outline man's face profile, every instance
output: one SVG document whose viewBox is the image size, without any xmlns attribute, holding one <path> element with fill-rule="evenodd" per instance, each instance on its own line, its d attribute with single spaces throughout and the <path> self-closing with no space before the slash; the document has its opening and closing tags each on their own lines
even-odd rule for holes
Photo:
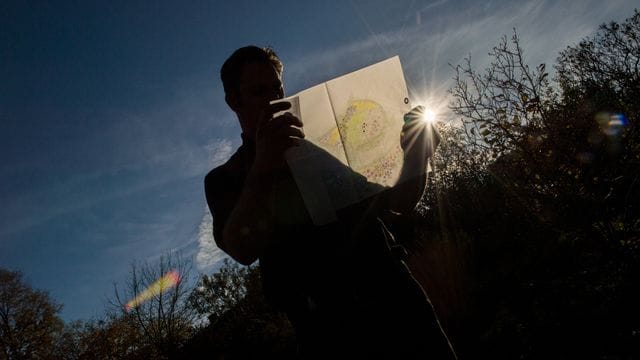
<svg viewBox="0 0 640 360">
<path fill-rule="evenodd" d="M 259 62 L 253 62 L 244 65 L 241 74 L 238 90 L 234 95 L 235 96 L 233 110 L 237 112 L 240 119 L 244 122 L 245 130 L 253 133 L 259 118 L 262 111 L 266 110 L 269 105 L 270 101 L 283 98 L 284 94 L 283 86 L 280 78 L 277 72 L 271 64 Z"/>
</svg>

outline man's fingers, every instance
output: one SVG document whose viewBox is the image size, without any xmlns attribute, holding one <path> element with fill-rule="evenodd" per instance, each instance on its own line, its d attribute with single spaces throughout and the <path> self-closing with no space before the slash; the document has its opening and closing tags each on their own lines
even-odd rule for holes
<svg viewBox="0 0 640 360">
<path fill-rule="evenodd" d="M 258 128 L 263 127 L 272 120 L 275 114 L 282 111 L 289 109 L 292 104 L 286 101 L 276 102 L 278 103 L 269 104 L 267 108 L 262 110 L 257 124 Z"/>
<path fill-rule="evenodd" d="M 284 136 L 291 137 L 304 138 L 305 136 L 304 131 L 300 128 L 291 126 L 289 127 L 283 128 L 279 131 Z"/>
<path fill-rule="evenodd" d="M 285 113 L 285 114 L 274 118 L 270 121 L 266 123 L 259 127 L 261 132 L 277 132 L 284 128 L 295 127 L 302 127 L 302 122 L 297 118 L 289 113 Z"/>
<path fill-rule="evenodd" d="M 291 108 L 291 103 L 287 101 L 280 101 L 282 102 L 271 103 L 268 108 L 268 112 L 271 117 L 275 114 L 279 112 L 287 110 Z"/>
<path fill-rule="evenodd" d="M 425 111 L 425 107 L 421 105 L 419 105 L 410 110 L 409 112 L 404 115 L 404 122 L 407 123 L 412 122 L 419 118 L 423 115 Z"/>
<path fill-rule="evenodd" d="M 298 140 L 305 138 L 304 130 L 302 129 L 300 120 L 290 114 L 286 114 L 277 117 L 263 126 L 259 127 L 258 132 L 261 134 L 258 136 L 268 138 L 270 143 L 271 143 L 276 147 L 284 146 L 284 148 L 291 146 L 291 139 L 294 138 Z"/>
<path fill-rule="evenodd" d="M 290 113 L 285 113 L 285 114 L 275 117 L 273 122 L 274 126 L 279 127 L 296 126 L 300 127 L 304 126 L 300 119 L 294 116 Z"/>
</svg>

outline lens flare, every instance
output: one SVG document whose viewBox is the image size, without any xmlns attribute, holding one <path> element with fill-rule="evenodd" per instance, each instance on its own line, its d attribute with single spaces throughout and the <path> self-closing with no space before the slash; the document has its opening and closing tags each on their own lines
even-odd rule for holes
<svg viewBox="0 0 640 360">
<path fill-rule="evenodd" d="M 162 277 L 156 281 L 141 293 L 133 299 L 127 303 L 124 307 L 127 312 L 143 303 L 145 301 L 153 297 L 158 295 L 175 286 L 179 283 L 181 279 L 179 273 L 174 270 L 168 272 Z"/>
<path fill-rule="evenodd" d="M 594 116 L 599 125 L 602 133 L 611 137 L 615 137 L 623 132 L 628 124 L 628 121 L 624 114 L 604 112 L 600 112 Z"/>
</svg>

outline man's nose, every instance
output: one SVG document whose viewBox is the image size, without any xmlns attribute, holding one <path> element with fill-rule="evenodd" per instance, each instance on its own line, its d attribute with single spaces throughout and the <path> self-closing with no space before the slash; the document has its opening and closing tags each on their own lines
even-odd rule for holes
<svg viewBox="0 0 640 360">
<path fill-rule="evenodd" d="M 276 100 L 278 100 L 284 98 L 284 96 L 282 92 L 278 91 L 275 91 L 270 94 L 269 93 L 269 97 L 268 101 L 270 102 Z"/>
<path fill-rule="evenodd" d="M 277 100 L 284 98 L 284 92 L 282 87 L 278 88 L 273 90 L 271 95 L 272 97 L 270 100 L 270 101 Z"/>
</svg>

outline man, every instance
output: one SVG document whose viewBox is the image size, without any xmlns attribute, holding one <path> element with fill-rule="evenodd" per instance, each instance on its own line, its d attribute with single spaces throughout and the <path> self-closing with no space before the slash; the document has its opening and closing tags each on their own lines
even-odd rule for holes
<svg viewBox="0 0 640 360">
<path fill-rule="evenodd" d="M 405 159 L 401 184 L 375 197 L 338 211 L 338 220 L 323 226 L 314 226 L 284 159 L 284 151 L 305 141 L 302 122 L 289 113 L 275 116 L 291 106 L 287 103 L 269 104 L 274 100 L 284 98 L 282 79 L 283 66 L 273 49 L 248 46 L 236 50 L 222 66 L 221 75 L 227 104 L 236 113 L 242 129 L 242 145 L 228 161 L 210 172 L 205 179 L 205 190 L 208 204 L 213 216 L 214 237 L 219 247 L 238 262 L 248 265 L 259 259 L 265 294 L 275 307 L 286 312 L 295 329 L 301 357 L 352 356 L 386 355 L 402 358 L 456 358 L 449 343 L 441 329 L 428 299 L 403 262 L 392 254 L 390 247 L 397 248 L 383 218 L 412 211 L 424 191 L 426 159 L 433 151 L 432 145 L 440 140 L 415 119 L 415 111 L 407 115 L 401 138 Z M 366 181 L 361 175 L 353 174 L 354 178 Z"/>
</svg>

